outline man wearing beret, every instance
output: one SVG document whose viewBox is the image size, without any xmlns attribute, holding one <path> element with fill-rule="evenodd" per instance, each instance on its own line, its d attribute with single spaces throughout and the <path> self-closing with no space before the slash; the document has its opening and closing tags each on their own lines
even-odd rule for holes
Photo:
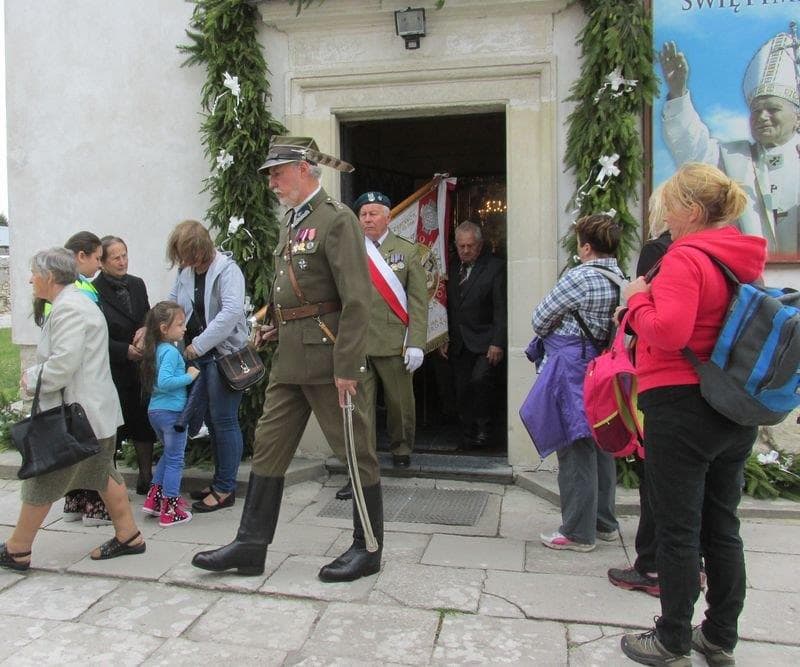
<svg viewBox="0 0 800 667">
<path fill-rule="evenodd" d="M 375 409 L 378 380 L 382 384 L 387 413 L 387 426 L 394 467 L 408 468 L 414 443 L 416 421 L 413 388 L 413 373 L 422 365 L 427 334 L 428 299 L 425 272 L 415 244 L 393 233 L 389 228 L 391 202 L 387 196 L 379 192 L 366 192 L 355 201 L 354 208 L 365 235 L 370 273 L 372 280 L 372 293 L 367 348 L 367 371 L 363 386 L 368 405 Z"/>
<path fill-rule="evenodd" d="M 259 172 L 268 174 L 270 187 L 287 209 L 274 253 L 275 273 L 272 295 L 273 324 L 260 328 L 256 343 L 277 339 L 263 411 L 256 428 L 252 469 L 239 530 L 234 542 L 215 550 L 198 553 L 191 562 L 197 567 L 214 571 L 237 569 L 240 574 L 257 575 L 263 573 L 267 550 L 275 531 L 282 497 L 285 472 L 295 452 L 312 411 L 332 449 L 341 460 L 346 460 L 342 412 L 349 395 L 354 408 L 352 414 L 356 459 L 370 523 L 379 544 L 376 552 L 366 550 L 365 529 L 354 506 L 352 546 L 341 556 L 321 569 L 318 577 L 324 581 L 348 581 L 379 572 L 383 539 L 383 513 L 379 466 L 370 438 L 373 431 L 372 415 L 360 386 L 366 371 L 365 355 L 371 294 L 363 234 L 353 212 L 327 195 L 320 185 L 321 164 L 349 172 L 353 167 L 320 151 L 311 137 L 276 137 Z"/>
</svg>

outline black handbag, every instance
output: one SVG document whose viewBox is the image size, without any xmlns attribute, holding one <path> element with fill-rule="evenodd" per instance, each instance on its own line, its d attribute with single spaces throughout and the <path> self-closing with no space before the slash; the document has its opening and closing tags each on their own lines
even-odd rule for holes
<svg viewBox="0 0 800 667">
<path fill-rule="evenodd" d="M 100 452 L 101 448 L 82 406 L 78 403 L 64 404 L 64 389 L 61 390 L 61 405 L 44 411 L 39 410 L 39 398 L 41 386 L 41 370 L 38 377 L 30 416 L 11 426 L 10 433 L 13 444 L 19 451 L 22 457 L 22 464 L 18 472 L 18 478 L 25 479 L 38 476 L 70 466 Z"/>
<path fill-rule="evenodd" d="M 261 357 L 252 345 L 248 344 L 243 349 L 217 358 L 216 363 L 222 377 L 230 389 L 234 391 L 242 391 L 256 384 L 264 377 L 266 370 Z"/>
</svg>

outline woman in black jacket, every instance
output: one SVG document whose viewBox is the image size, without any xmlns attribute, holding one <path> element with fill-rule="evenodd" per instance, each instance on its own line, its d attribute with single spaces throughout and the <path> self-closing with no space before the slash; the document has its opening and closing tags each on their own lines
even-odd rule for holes
<svg viewBox="0 0 800 667">
<path fill-rule="evenodd" d="M 109 349 L 112 378 L 117 389 L 124 416 L 125 424 L 118 430 L 118 442 L 123 439 L 132 439 L 136 452 L 139 471 L 136 490 L 139 495 L 145 495 L 151 482 L 154 435 L 147 416 L 147 401 L 142 398 L 138 367 L 141 356 L 140 344 L 145 316 L 150 309 L 146 287 L 141 278 L 128 274 L 128 251 L 124 240 L 114 236 L 104 236 L 102 240 L 102 271 L 93 283 L 100 296 L 109 331 Z"/>
</svg>

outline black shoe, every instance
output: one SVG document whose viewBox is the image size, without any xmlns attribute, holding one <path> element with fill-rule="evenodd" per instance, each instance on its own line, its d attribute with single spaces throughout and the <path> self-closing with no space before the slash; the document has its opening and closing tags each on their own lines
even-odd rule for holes
<svg viewBox="0 0 800 667">
<path fill-rule="evenodd" d="M 353 497 L 353 492 L 352 483 L 350 479 L 348 479 L 347 483 L 338 490 L 335 495 L 336 499 L 341 500 L 351 500 Z"/>
<path fill-rule="evenodd" d="M 378 546 L 375 552 L 367 551 L 364 531 L 357 510 L 353 506 L 353 543 L 347 551 L 330 563 L 322 567 L 317 577 L 324 582 L 340 582 L 351 581 L 380 572 L 383 541 L 383 511 L 381 485 L 379 483 L 369 487 L 364 487 L 363 492 L 368 515 Z"/>
<path fill-rule="evenodd" d="M 410 464 L 410 455 L 392 455 L 393 467 L 398 468 L 409 468 Z"/>
<path fill-rule="evenodd" d="M 204 501 L 207 496 L 200 500 L 198 500 L 192 504 L 192 509 L 198 513 L 208 513 L 233 506 L 235 503 L 235 491 L 233 491 L 223 499 L 212 487 L 209 494 L 215 499 L 216 503 L 215 505 L 207 505 Z"/>
<path fill-rule="evenodd" d="M 235 569 L 242 575 L 259 575 L 263 573 L 268 546 L 273 538 L 278 518 L 284 485 L 284 477 L 263 477 L 251 472 L 244 506 L 237 536 L 233 542 L 218 549 L 197 553 L 192 560 L 192 565 L 201 569 L 218 572 Z"/>
</svg>

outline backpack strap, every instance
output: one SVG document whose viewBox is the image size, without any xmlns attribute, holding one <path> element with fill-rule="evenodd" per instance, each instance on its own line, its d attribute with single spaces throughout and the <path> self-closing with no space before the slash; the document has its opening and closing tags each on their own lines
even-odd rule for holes
<svg viewBox="0 0 800 667">
<path fill-rule="evenodd" d="M 603 276 L 616 285 L 618 294 L 618 301 L 621 305 L 625 305 L 622 296 L 622 290 L 627 283 L 626 279 L 620 276 L 615 272 L 604 267 L 592 265 L 585 267 L 595 271 Z M 601 351 L 605 346 L 593 335 L 588 326 L 577 310 L 571 312 L 576 321 L 584 334 L 594 346 L 596 350 Z"/>
</svg>

